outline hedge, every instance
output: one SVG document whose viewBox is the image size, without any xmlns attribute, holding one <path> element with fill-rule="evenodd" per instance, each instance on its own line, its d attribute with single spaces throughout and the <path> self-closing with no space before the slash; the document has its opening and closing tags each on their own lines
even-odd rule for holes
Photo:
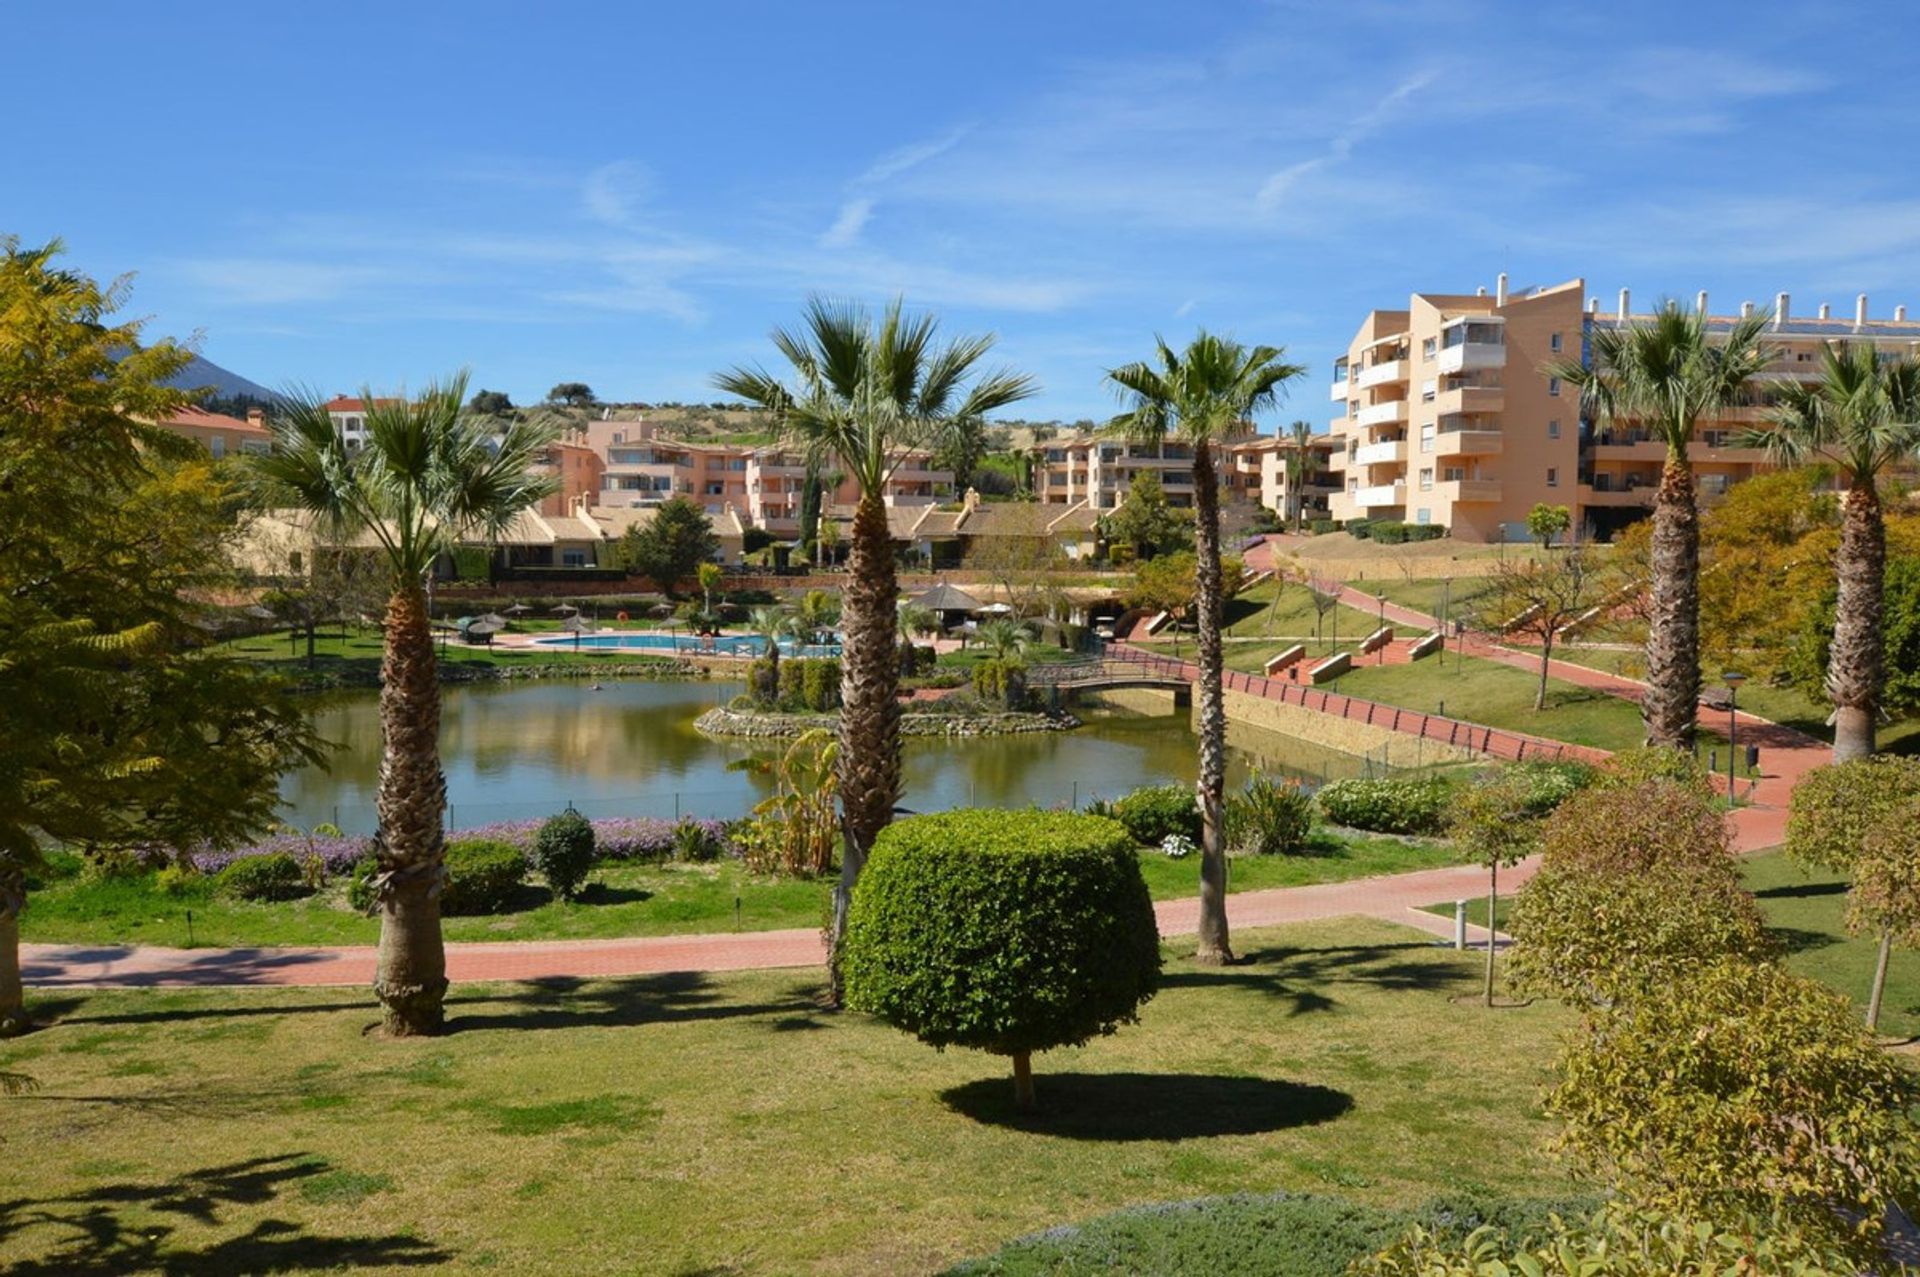
<svg viewBox="0 0 1920 1277">
<path fill-rule="evenodd" d="M 1018 1102 L 1031 1106 L 1030 1053 L 1081 1043 L 1137 1019 L 1138 1009 L 1156 990 L 1161 961 L 1152 903 L 1128 832 L 1114 820 L 1079 813 L 964 809 L 900 820 L 882 831 L 855 890 L 841 960 L 849 1005 L 872 1013 L 937 1048 L 958 1044 L 1013 1057 Z"/>
<path fill-rule="evenodd" d="M 1114 804 L 1112 815 L 1125 827 L 1136 843 L 1148 846 L 1158 846 L 1170 835 L 1176 834 L 1197 842 L 1202 837 L 1202 818 L 1194 791 L 1189 787 L 1177 784 L 1137 788 Z"/>
<path fill-rule="evenodd" d="M 441 910 L 445 915 L 470 915 L 498 913 L 508 908 L 527 871 L 527 859 L 518 849 L 506 843 L 481 839 L 453 841 L 446 848 L 447 881 L 441 895 Z"/>
<path fill-rule="evenodd" d="M 1446 823 L 1450 787 L 1443 781 L 1400 779 L 1349 779 L 1332 782 L 1318 791 L 1318 802 L 1328 818 L 1336 823 L 1361 830 L 1399 834 L 1432 834 L 1440 832 Z"/>
<path fill-rule="evenodd" d="M 270 902 L 292 900 L 308 893 L 308 889 L 299 863 L 291 854 L 276 853 L 236 858 L 219 873 L 215 883 L 216 894 L 233 899 L 256 902 Z"/>
</svg>

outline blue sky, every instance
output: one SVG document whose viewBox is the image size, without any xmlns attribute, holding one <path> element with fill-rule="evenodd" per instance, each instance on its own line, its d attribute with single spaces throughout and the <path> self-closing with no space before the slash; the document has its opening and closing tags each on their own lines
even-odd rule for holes
<svg viewBox="0 0 1920 1277">
<path fill-rule="evenodd" d="M 585 380 L 608 399 L 713 399 L 712 370 L 770 354 L 764 334 L 814 291 L 932 307 L 954 331 L 996 330 L 1002 358 L 1045 384 L 1025 416 L 1108 414 L 1102 371 L 1201 325 L 1284 346 L 1314 369 L 1280 414 L 1324 423 L 1327 368 L 1368 308 L 1402 305 L 1411 290 L 1470 292 L 1506 269 L 1517 287 L 1585 276 L 1590 293 L 1766 299 L 1787 288 L 1797 311 L 1871 292 L 1876 313 L 1920 298 L 1920 193 L 1914 186 L 1920 8 L 1907 4 L 1189 3 L 810 4 L 137 4 L 17 6 L 0 102 L 10 138 L 0 178 L 0 231 L 68 241 L 72 263 L 102 276 L 137 271 L 133 309 L 243 376 L 331 391 L 414 382 L 467 365 L 477 384 L 534 400 L 558 380 Z"/>
</svg>

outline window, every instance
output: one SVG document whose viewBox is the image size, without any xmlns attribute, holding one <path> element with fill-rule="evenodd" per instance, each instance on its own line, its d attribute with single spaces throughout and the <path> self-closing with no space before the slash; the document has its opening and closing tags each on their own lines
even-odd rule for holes
<svg viewBox="0 0 1920 1277">
<path fill-rule="evenodd" d="M 1548 391 L 1550 396 L 1555 397 L 1559 397 L 1561 390 L 1561 380 L 1557 377 L 1549 377 L 1549 382 Z"/>
<path fill-rule="evenodd" d="M 213 435 L 209 441 L 209 446 L 212 456 L 217 459 L 224 457 L 225 453 L 225 436 Z"/>
<path fill-rule="evenodd" d="M 1424 491 L 1430 491 L 1433 485 L 1434 470 L 1430 466 L 1419 470 L 1419 490 Z"/>
<path fill-rule="evenodd" d="M 570 567 L 587 567 L 587 559 L 585 551 L 572 549 L 562 551 L 563 566 Z"/>
<path fill-rule="evenodd" d="M 1560 332 L 1555 332 L 1550 335 L 1550 352 L 1559 353 L 1562 349 L 1562 336 Z"/>
<path fill-rule="evenodd" d="M 1548 487 L 1558 487 L 1557 468 L 1549 467 L 1546 472 L 1546 481 Z"/>
<path fill-rule="evenodd" d="M 1421 425 L 1420 440 L 1420 453 L 1431 453 L 1434 448 L 1436 426 L 1430 423 Z"/>
<path fill-rule="evenodd" d="M 1429 337 L 1424 340 L 1422 346 L 1422 361 L 1431 361 L 1435 356 L 1437 342 L 1436 338 Z"/>
<path fill-rule="evenodd" d="M 1431 523 L 1431 508 L 1421 507 L 1416 510 L 1416 523 L 1426 525 Z"/>
<path fill-rule="evenodd" d="M 1443 481 L 1450 482 L 1457 482 L 1462 481 L 1466 478 L 1464 467 L 1453 466 L 1443 468 L 1442 477 Z"/>
<path fill-rule="evenodd" d="M 1558 419 L 1550 419 L 1548 423 L 1547 433 L 1548 439 L 1556 439 L 1560 438 L 1560 423 Z"/>
</svg>

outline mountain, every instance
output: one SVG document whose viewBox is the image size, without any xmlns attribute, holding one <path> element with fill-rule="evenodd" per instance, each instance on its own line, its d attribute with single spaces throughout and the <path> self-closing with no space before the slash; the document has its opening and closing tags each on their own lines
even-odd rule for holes
<svg viewBox="0 0 1920 1277">
<path fill-rule="evenodd" d="M 190 363 L 168 382 L 170 386 L 186 389 L 213 387 L 212 397 L 219 399 L 251 399 L 270 403 L 277 402 L 281 396 L 266 387 L 225 369 L 195 354 Z"/>
</svg>

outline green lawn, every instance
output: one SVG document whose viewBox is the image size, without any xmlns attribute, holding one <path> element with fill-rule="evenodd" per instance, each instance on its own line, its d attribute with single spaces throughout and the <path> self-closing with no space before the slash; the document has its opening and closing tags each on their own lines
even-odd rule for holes
<svg viewBox="0 0 1920 1277">
<path fill-rule="evenodd" d="M 1316 632 L 1316 615 L 1311 593 L 1305 586 L 1295 582 L 1276 583 L 1269 581 L 1245 591 L 1228 600 L 1224 608 L 1225 636 L 1254 638 L 1275 635 L 1308 636 Z M 1320 623 L 1322 635 L 1330 636 L 1336 624 L 1334 612 L 1338 613 L 1337 628 L 1351 644 L 1379 626 L 1377 615 L 1339 603 Z"/>
<path fill-rule="evenodd" d="M 1479 658 L 1463 658 L 1449 652 L 1443 665 L 1436 657 L 1405 665 L 1361 665 L 1326 686 L 1344 694 L 1420 711 L 1439 713 L 1470 722 L 1608 750 L 1638 746 L 1644 735 L 1638 706 L 1621 698 L 1554 679 L 1549 680 L 1546 709 L 1534 710 L 1537 674 Z"/>
<path fill-rule="evenodd" d="M 1448 581 L 1437 579 L 1392 580 L 1382 579 L 1358 583 L 1356 587 L 1374 594 L 1384 591 L 1389 602 L 1412 608 L 1432 616 L 1439 617 L 1444 589 L 1450 617 L 1470 619 L 1475 600 L 1489 589 L 1492 583 L 1489 577 L 1455 577 Z"/>
<path fill-rule="evenodd" d="M 445 918 L 445 935 L 455 941 L 603 938 L 815 927 L 825 918 L 832 882 L 755 876 L 732 861 L 712 864 L 604 864 L 577 902 L 558 903 L 542 884 L 524 886 L 513 910 L 499 915 Z M 31 908 L 22 916 L 23 937 L 34 942 L 219 947 L 375 944 L 379 922 L 350 908 L 338 880 L 314 896 L 289 902 L 251 903 L 217 898 L 207 882 L 181 897 L 160 892 L 152 875 L 102 882 L 69 872 L 31 892 Z M 1318 832 L 1303 856 L 1232 858 L 1229 891 L 1301 885 L 1435 867 L 1454 862 L 1447 844 Z M 1187 897 L 1198 893 L 1198 861 L 1142 850 L 1141 865 L 1156 900 Z"/>
<path fill-rule="evenodd" d="M 364 989 L 66 991 L 33 1000 L 53 1027 L 0 1046 L 0 1067 L 35 1079 L 35 1094 L 3 1099 L 9 1156 L 0 1160 L 0 1268 L 25 1273 L 235 1272 L 426 1268 L 532 1273 L 922 1273 L 1036 1230 L 1143 1202 L 1286 1188 L 1410 1206 L 1443 1192 L 1565 1193 L 1535 1101 L 1567 1013 L 1547 1004 L 1490 1014 L 1471 1003 L 1477 957 L 1453 954 L 1405 928 L 1358 919 L 1237 933 L 1245 964 L 1207 970 L 1177 959 L 1191 941 L 1170 943 L 1164 988 L 1135 1027 L 1035 1060 L 1042 1115 L 1016 1118 L 1003 1060 L 964 1050 L 936 1052 L 859 1015 L 818 1013 L 819 973 L 807 970 L 456 987 L 446 1038 L 392 1042 L 365 1036 L 376 1015 Z"/>
</svg>

